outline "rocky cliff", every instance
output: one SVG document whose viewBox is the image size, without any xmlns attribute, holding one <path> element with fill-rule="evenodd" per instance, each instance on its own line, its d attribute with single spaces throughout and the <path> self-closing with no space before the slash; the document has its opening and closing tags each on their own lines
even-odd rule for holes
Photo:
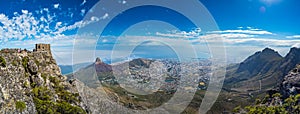
<svg viewBox="0 0 300 114">
<path fill-rule="evenodd" d="M 275 90 L 276 92 L 281 93 L 281 94 L 283 98 L 287 98 L 291 96 L 292 95 L 294 96 L 300 93 L 300 65 L 297 65 L 297 67 L 290 71 L 288 75 L 285 76 L 283 81 L 282 82 Z M 274 93 L 274 90 L 273 91 Z"/>
<path fill-rule="evenodd" d="M 31 52 L 31 51 L 16 49 L 2 49 L 0 52 L 0 114 L 14 114 L 18 113 L 29 114 L 38 113 L 42 114 L 49 113 L 85 113 L 87 112 L 81 100 L 81 98 L 75 86 L 76 81 L 72 80 L 70 81 L 66 81 L 66 77 L 61 75 L 60 70 L 52 56 L 52 55 L 46 52 L 40 51 Z"/>
</svg>

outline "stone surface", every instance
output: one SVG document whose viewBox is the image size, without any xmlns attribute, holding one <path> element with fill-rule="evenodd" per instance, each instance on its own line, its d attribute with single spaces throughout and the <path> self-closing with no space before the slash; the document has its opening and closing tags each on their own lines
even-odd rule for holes
<svg viewBox="0 0 300 114">
<path fill-rule="evenodd" d="M 4 58 L 6 62 L 6 67 L 0 66 L 0 114 L 33 114 L 37 113 L 37 109 L 34 100 L 34 94 L 33 89 L 38 87 L 47 89 L 52 102 L 60 101 L 63 99 L 60 98 L 56 88 L 62 87 L 64 92 L 68 92 L 72 94 L 78 94 L 77 88 L 72 84 L 67 81 L 65 76 L 62 76 L 60 70 L 52 56 L 49 52 L 45 52 L 37 51 L 33 52 L 29 51 L 14 49 L 4 49 L 0 51 L 0 56 Z M 73 106 L 77 106 L 85 110 L 87 110 L 82 102 L 80 96 L 76 96 L 76 99 L 80 99 L 77 101 L 68 102 Z M 22 110 L 16 108 L 16 102 L 25 102 L 26 108 Z M 52 80 L 58 80 L 55 82 Z"/>
<path fill-rule="evenodd" d="M 289 74 L 284 77 L 284 79 L 279 88 L 280 92 L 283 96 L 284 97 L 286 98 L 290 96 L 291 95 L 296 95 L 300 93 L 300 65 L 296 65 L 298 66 L 292 70 Z"/>
</svg>

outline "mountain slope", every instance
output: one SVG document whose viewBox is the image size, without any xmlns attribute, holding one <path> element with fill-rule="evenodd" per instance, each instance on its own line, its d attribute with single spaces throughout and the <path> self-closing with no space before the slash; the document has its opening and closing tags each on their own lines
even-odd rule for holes
<svg viewBox="0 0 300 114">
<path fill-rule="evenodd" d="M 262 51 L 258 52 L 257 52 L 253 55 L 247 58 L 246 60 L 239 64 L 234 66 L 228 67 L 228 68 L 225 81 L 225 87 L 230 88 L 232 88 L 238 90 L 249 91 L 257 90 L 261 91 L 261 90 L 265 91 L 268 89 L 272 88 L 282 81 L 283 80 L 283 76 L 288 74 L 288 72 L 294 68 L 296 64 L 300 64 L 300 49 L 298 48 L 292 48 L 288 54 L 284 57 L 280 56 L 277 52 L 269 48 L 267 48 Z"/>
<path fill-rule="evenodd" d="M 290 71 L 292 69 L 298 64 L 299 64 L 300 60 L 300 48 L 294 48 L 296 47 L 292 48 L 291 49 L 284 59 L 281 63 L 280 69 L 282 69 L 284 73 L 286 73 Z"/>
<path fill-rule="evenodd" d="M 280 61 L 283 57 L 280 56 L 278 52 L 276 52 L 273 50 L 269 48 L 265 48 L 262 52 L 258 52 L 253 55 L 249 57 L 243 62 L 239 65 L 239 68 L 238 68 L 236 73 L 246 72 L 250 74 L 248 75 L 256 75 L 261 71 L 269 70 L 268 69 L 269 67 L 273 67 L 268 64 L 268 63 L 272 62 L 276 62 Z M 266 68 L 267 66 L 267 69 L 263 69 Z"/>
<path fill-rule="evenodd" d="M 298 94 L 300 91 L 300 65 L 296 65 L 298 66 L 292 70 L 286 76 L 282 76 L 284 77 L 283 81 L 279 84 L 279 86 L 273 89 L 268 91 L 266 96 L 262 99 L 256 99 L 255 104 L 252 103 L 250 106 L 246 106 L 243 110 L 240 106 L 234 109 L 235 114 L 236 113 L 249 113 L 253 114 L 260 113 L 264 113 L 268 114 L 271 113 L 282 114 L 280 113 L 289 114 L 299 114 L 300 112 L 299 108 L 300 102 L 300 94 Z"/>
</svg>

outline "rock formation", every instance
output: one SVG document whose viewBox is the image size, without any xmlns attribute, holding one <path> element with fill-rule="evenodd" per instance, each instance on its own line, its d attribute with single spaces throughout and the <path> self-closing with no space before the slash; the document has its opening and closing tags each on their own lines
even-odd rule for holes
<svg viewBox="0 0 300 114">
<path fill-rule="evenodd" d="M 284 98 L 288 98 L 291 95 L 296 95 L 300 93 L 300 65 L 296 65 L 298 66 L 292 70 L 289 74 L 285 76 L 283 81 L 280 85 L 279 87 L 279 91 Z"/>
<path fill-rule="evenodd" d="M 75 86 L 76 81 L 66 81 L 66 77 L 61 75 L 60 70 L 52 56 L 48 51 L 30 51 L 18 49 L 2 49 L 0 52 L 0 91 L 0 114 L 15 114 L 20 113 L 24 114 L 43 113 L 86 113 L 86 108 L 85 110 L 84 105 L 81 101 L 81 98 Z"/>
</svg>

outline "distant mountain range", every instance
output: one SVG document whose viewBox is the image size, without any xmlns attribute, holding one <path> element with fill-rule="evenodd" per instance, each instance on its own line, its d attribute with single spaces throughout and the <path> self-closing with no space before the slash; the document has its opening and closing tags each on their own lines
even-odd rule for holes
<svg viewBox="0 0 300 114">
<path fill-rule="evenodd" d="M 242 107 L 254 105 L 251 109 L 252 110 L 256 109 L 260 111 L 262 110 L 257 108 L 258 106 L 265 107 L 267 104 L 261 104 L 255 105 L 257 99 L 261 99 L 261 101 L 266 101 L 264 97 L 269 93 L 271 97 L 273 95 L 271 94 L 280 92 L 283 96 L 288 96 L 283 92 L 290 89 L 295 89 L 298 93 L 297 87 L 300 87 L 296 81 L 300 81 L 294 76 L 288 75 L 291 70 L 295 69 L 296 65 L 300 63 L 300 48 L 291 48 L 287 55 L 283 57 L 274 50 L 269 48 L 266 48 L 261 51 L 259 51 L 250 56 L 242 62 L 237 64 L 234 64 L 227 66 L 227 71 L 222 91 L 221 92 L 217 101 L 212 108 L 211 111 L 215 113 L 226 113 L 231 112 L 240 107 Z M 268 98 L 269 102 L 273 102 L 272 98 Z M 248 113 L 246 112 L 242 112 L 244 110 L 239 110 L 243 113 Z M 253 113 L 259 113 L 258 111 Z M 274 101 L 278 101 L 278 99 Z"/>
<path fill-rule="evenodd" d="M 93 63 L 78 64 L 76 65 L 78 69 L 79 70 L 75 70 L 75 72 L 71 73 L 69 73 L 66 75 L 69 79 L 76 78 L 88 85 L 90 87 L 97 87 L 98 83 L 98 80 L 102 81 L 100 80 L 114 79 L 113 74 L 113 65 L 108 64 L 104 62 L 99 58 L 96 58 L 96 61 Z M 143 66 L 147 68 L 149 68 L 152 61 L 148 59 L 138 58 L 139 59 L 134 59 L 130 61 L 126 61 L 122 63 L 114 64 L 114 66 L 120 66 L 125 65 L 127 62 L 129 66 L 129 68 L 133 68 Z M 65 70 L 65 68 L 71 67 L 73 66 L 69 66 L 67 67 L 61 67 L 62 70 Z M 114 67 L 116 68 L 118 67 Z M 78 67 L 79 66 L 81 67 Z"/>
<path fill-rule="evenodd" d="M 284 57 L 283 57 L 277 52 L 272 49 L 268 48 L 265 48 L 264 50 L 257 52 L 249 57 L 244 61 L 238 64 L 231 65 L 227 67 L 227 70 L 225 82 L 225 87 L 231 88 L 240 91 L 245 90 L 243 91 L 248 91 L 265 90 L 270 89 L 274 87 L 280 83 L 283 80 L 284 76 L 288 74 L 290 70 L 292 70 L 296 65 L 300 63 L 300 49 L 298 48 L 291 48 L 288 54 Z"/>
<path fill-rule="evenodd" d="M 263 90 L 264 91 L 270 89 L 274 87 L 282 81 L 284 76 L 298 64 L 300 63 L 300 48 L 291 48 L 289 52 L 285 57 L 281 56 L 278 52 L 270 48 L 266 48 L 263 50 L 255 53 L 242 62 L 238 64 L 233 64 L 228 66 L 227 69 L 226 78 L 224 83 L 224 87 L 234 89 L 240 91 L 254 91 L 259 90 L 259 91 Z M 79 73 L 84 72 L 86 73 L 87 69 L 94 70 L 90 68 L 96 68 L 97 75 L 105 74 L 109 75 L 111 73 L 112 69 L 110 65 L 105 63 L 98 58 L 95 63 L 88 63 L 76 64 L 72 66 L 70 65 L 60 65 L 59 67 L 61 68 L 62 74 L 69 74 L 73 72 Z M 134 59 L 129 63 L 130 67 L 134 67 L 134 65 L 143 66 L 147 66 L 148 62 L 143 59 Z"/>
<path fill-rule="evenodd" d="M 231 110 L 236 105 L 241 103 L 245 105 L 246 104 L 250 104 L 252 100 L 273 90 L 280 91 L 275 88 L 283 87 L 279 85 L 285 80 L 291 80 L 285 76 L 289 74 L 289 72 L 295 68 L 297 64 L 300 64 L 300 48 L 291 48 L 287 55 L 283 57 L 276 51 L 270 48 L 266 48 L 261 51 L 259 51 L 250 56 L 242 62 L 237 64 L 234 64 L 227 66 L 227 71 L 222 92 L 220 94 L 221 98 L 219 100 L 224 102 L 217 103 L 212 109 L 213 110 L 221 113 L 222 111 L 227 110 Z M 99 59 L 98 57 L 94 63 L 86 64 L 85 63 L 86 67 L 79 68 L 74 74 L 66 75 L 69 79 L 74 77 L 84 83 L 88 86 L 92 88 L 97 88 L 99 84 L 105 82 L 113 85 L 117 83 L 112 75 L 113 66 L 105 63 Z M 129 64 L 129 69 L 138 69 L 142 66 L 143 67 L 148 68 L 152 61 L 147 59 L 139 58 L 140 59 L 135 59 L 123 63 L 115 64 L 114 65 L 117 66 L 127 63 Z M 124 90 L 117 86 L 113 86 L 113 90 L 108 90 L 112 92 L 115 91 L 122 93 Z M 114 67 L 114 70 L 120 70 L 119 67 Z M 61 67 L 62 70 L 65 69 Z"/>
</svg>

